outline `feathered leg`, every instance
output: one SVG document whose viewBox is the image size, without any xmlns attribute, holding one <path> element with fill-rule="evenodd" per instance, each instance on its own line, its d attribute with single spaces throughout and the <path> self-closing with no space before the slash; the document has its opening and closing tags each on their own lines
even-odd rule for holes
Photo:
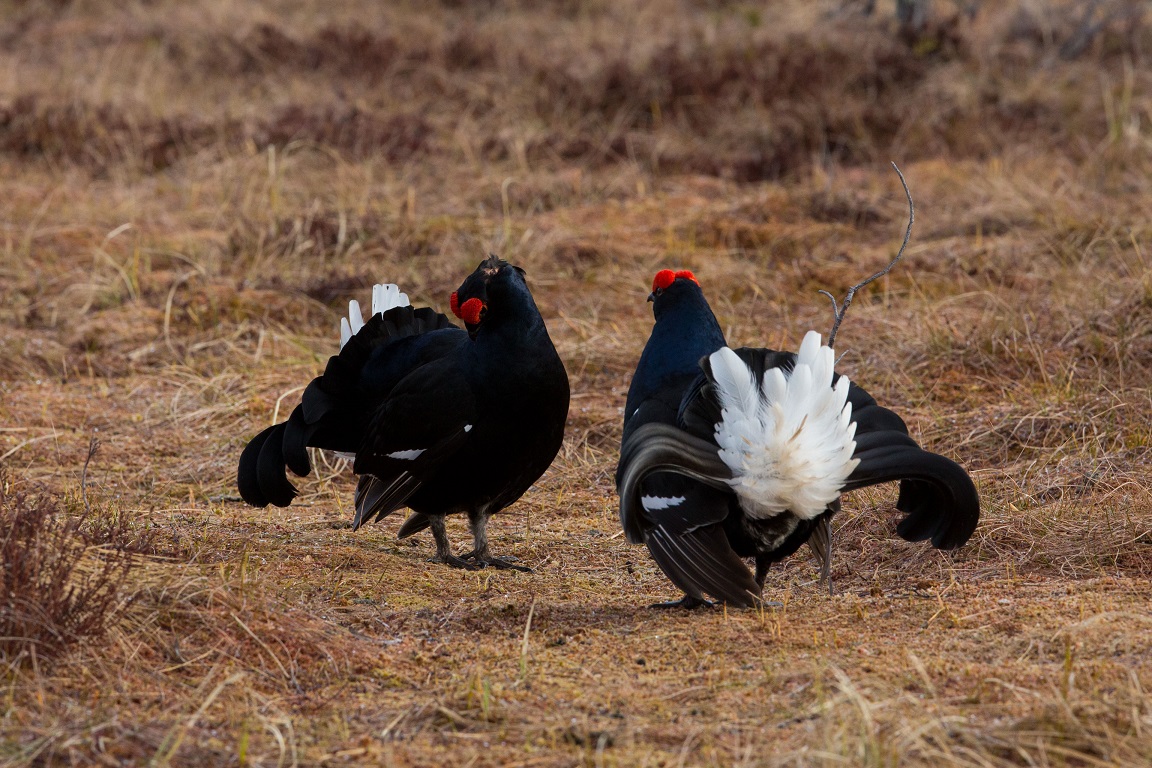
<svg viewBox="0 0 1152 768">
<path fill-rule="evenodd" d="M 452 567 L 470 570 L 475 570 L 481 567 L 467 562 L 451 553 L 451 546 L 446 533 L 445 516 L 438 514 L 427 514 L 427 519 L 436 543 L 437 554 L 429 561 L 443 563 Z"/>
<path fill-rule="evenodd" d="M 468 513 L 474 539 L 474 550 L 462 556 L 462 560 L 472 561 L 478 567 L 490 566 L 494 568 L 506 570 L 515 570 L 523 572 L 532 572 L 531 568 L 524 566 L 517 565 L 507 560 L 496 557 L 490 553 L 486 530 L 486 524 L 490 516 L 484 509 L 474 509 Z"/>
<path fill-rule="evenodd" d="M 755 559 L 755 581 L 762 592 L 770 565 L 771 564 L 767 557 L 758 555 Z"/>
<path fill-rule="evenodd" d="M 755 580 L 761 591 L 761 596 L 758 600 L 758 604 L 764 607 L 783 607 L 783 602 L 764 600 L 762 596 L 763 589 L 769 569 L 772 561 L 766 556 L 757 556 L 755 559 Z"/>
<path fill-rule="evenodd" d="M 830 511 L 819 519 L 816 527 L 812 532 L 807 543 L 816 559 L 820 564 L 820 583 L 826 584 L 830 595 L 834 594 L 830 577 L 832 548 L 831 537 L 831 521 L 833 513 L 840 509 L 840 501 L 828 506 Z"/>
</svg>

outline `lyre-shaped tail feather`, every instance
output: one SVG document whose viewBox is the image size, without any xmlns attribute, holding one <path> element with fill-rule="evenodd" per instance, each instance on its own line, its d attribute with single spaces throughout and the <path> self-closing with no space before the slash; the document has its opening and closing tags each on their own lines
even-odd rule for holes
<svg viewBox="0 0 1152 768">
<path fill-rule="evenodd" d="M 287 507 L 298 493 L 295 487 L 287 478 L 282 444 L 285 424 L 281 423 L 267 428 L 251 440 L 242 453 L 238 464 L 237 479 L 238 489 L 244 501 L 253 506 L 262 507 L 272 504 L 279 507 Z"/>
<path fill-rule="evenodd" d="M 900 492 L 896 507 L 907 515 L 897 526 L 897 534 L 909 541 L 929 540 L 936 549 L 952 549 L 962 546 L 971 536 L 979 520 L 979 496 L 973 481 L 964 469 L 948 458 L 922 449 L 907 434 L 894 430 L 879 430 L 858 435 L 856 456 L 861 461 L 847 480 L 845 491 L 895 480 L 901 480 Z"/>
</svg>

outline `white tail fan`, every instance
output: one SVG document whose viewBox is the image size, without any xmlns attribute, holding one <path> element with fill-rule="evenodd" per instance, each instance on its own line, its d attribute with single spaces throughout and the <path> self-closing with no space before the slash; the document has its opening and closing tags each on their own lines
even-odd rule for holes
<svg viewBox="0 0 1152 768">
<path fill-rule="evenodd" d="M 372 289 L 371 316 L 383 313 L 392 308 L 410 305 L 408 296 L 399 290 L 398 286 L 394 284 L 375 284 Z M 349 303 L 348 318 L 341 318 L 340 329 L 340 347 L 343 348 L 350 338 L 360 331 L 365 323 L 362 314 L 359 302 L 352 299 Z"/>
<path fill-rule="evenodd" d="M 747 514 L 755 518 L 770 518 L 787 510 L 806 520 L 820 515 L 840 494 L 841 488 L 860 460 L 853 459 L 855 426 L 851 419 L 851 404 L 847 402 L 849 379 L 842 375 L 833 388 L 834 350 L 821 344 L 820 334 L 812 330 L 806 334 L 791 372 L 776 368 L 766 371 L 758 391 L 753 371 L 730 349 L 725 346 L 709 357 L 722 412 L 721 421 L 714 426 L 721 459 L 731 468 L 734 477 L 729 481 Z"/>
</svg>

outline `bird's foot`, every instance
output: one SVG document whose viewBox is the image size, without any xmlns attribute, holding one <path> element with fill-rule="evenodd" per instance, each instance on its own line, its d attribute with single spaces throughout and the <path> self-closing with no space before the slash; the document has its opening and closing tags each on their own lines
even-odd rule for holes
<svg viewBox="0 0 1152 768">
<path fill-rule="evenodd" d="M 679 600 L 673 601 L 656 603 L 649 606 L 650 608 L 661 609 L 674 609 L 678 608 L 687 610 L 691 610 L 702 607 L 713 608 L 718 606 L 718 603 L 693 597 L 689 595 L 686 595 Z"/>
<path fill-rule="evenodd" d="M 686 595 L 679 600 L 652 604 L 648 607 L 658 609 L 677 609 L 692 610 L 703 607 L 706 608 L 719 608 L 725 604 L 721 601 L 714 601 L 704 600 Z M 756 605 L 762 607 L 783 607 L 782 603 L 775 601 L 771 601 L 759 600 Z"/>
<path fill-rule="evenodd" d="M 500 558 L 489 555 L 478 555 L 475 550 L 461 556 L 462 560 L 475 562 L 475 568 L 491 567 L 496 569 L 505 570 L 514 570 L 522 572 L 532 572 L 531 568 L 513 563 L 514 557 Z"/>
<path fill-rule="evenodd" d="M 445 555 L 437 555 L 429 559 L 429 562 L 446 564 L 450 567 L 473 571 L 483 568 L 483 564 L 476 564 L 469 562 L 464 558 L 458 557 L 449 553 Z"/>
<path fill-rule="evenodd" d="M 508 570 L 513 570 L 521 572 L 530 573 L 534 570 L 529 567 L 515 564 L 505 559 L 494 557 L 489 558 L 477 561 L 483 564 L 497 569 Z"/>
</svg>

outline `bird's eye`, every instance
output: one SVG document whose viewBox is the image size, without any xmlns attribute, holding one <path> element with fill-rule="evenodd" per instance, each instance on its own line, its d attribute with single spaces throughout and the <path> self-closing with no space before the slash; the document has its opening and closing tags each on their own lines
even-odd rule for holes
<svg viewBox="0 0 1152 768">
<path fill-rule="evenodd" d="M 654 292 L 656 296 L 659 296 L 663 294 L 664 290 L 663 288 L 656 288 Z"/>
</svg>

